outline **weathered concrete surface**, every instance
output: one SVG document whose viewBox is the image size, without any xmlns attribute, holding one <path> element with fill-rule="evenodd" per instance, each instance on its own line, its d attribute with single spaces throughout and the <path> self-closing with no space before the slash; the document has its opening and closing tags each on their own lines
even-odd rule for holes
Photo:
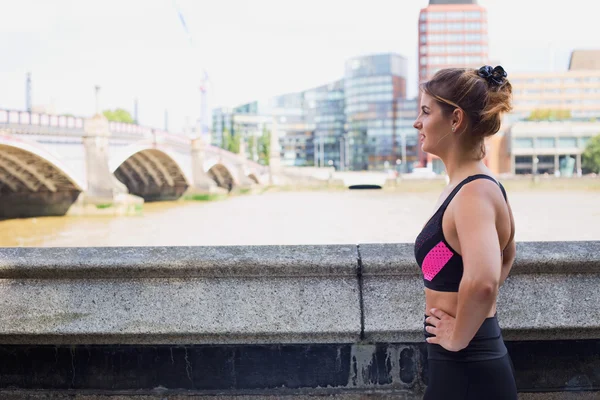
<svg viewBox="0 0 600 400">
<path fill-rule="evenodd" d="M 356 278 L 357 262 L 356 245 L 319 245 L 309 246 L 226 246 L 204 247 L 133 247 L 59 248 L 0 248 L 0 279 L 90 279 L 113 278 L 117 279 L 158 278 L 217 278 L 314 276 L 351 277 Z"/>
<path fill-rule="evenodd" d="M 358 340 L 360 328 L 358 287 L 355 278 L 278 278 L 248 279 L 223 278 L 219 279 L 164 279 L 120 280 L 96 279 L 92 281 L 56 280 L 49 285 L 46 280 L 29 280 L 25 291 L 22 282 L 3 282 L 0 286 L 1 295 L 0 300 L 0 343 L 271 343 L 275 342 L 292 343 L 352 342 Z"/>
<path fill-rule="evenodd" d="M 26 391 L 0 391 L 0 397 L 4 400 L 256 400 L 269 399 L 298 400 L 321 399 L 350 400 L 422 400 L 424 396 L 404 393 L 382 393 L 378 391 L 371 393 L 350 393 L 297 395 L 280 394 L 234 395 L 173 395 L 169 394 L 145 395 L 84 395 L 73 393 L 68 394 L 64 393 L 42 394 L 33 393 Z M 518 393 L 518 400 L 596 400 L 600 398 L 600 392 L 596 391 L 589 392 L 555 392 L 533 393 Z"/>
<path fill-rule="evenodd" d="M 358 394 L 354 393 L 322 394 L 300 395 L 280 394 L 266 395 L 268 394 L 245 395 L 221 395 L 217 394 L 213 395 L 165 395 L 90 395 L 68 394 L 56 393 L 58 394 L 30 394 L 27 392 L 16 392 L 12 393 L 8 392 L 0 391 L 0 395 L 3 400 L 110 400 L 259 400 L 263 399 L 272 400 L 278 399 L 289 400 L 325 399 L 346 400 L 422 400 L 422 395 L 414 395 L 402 393 L 362 393 Z M 593 399 L 592 397 L 573 397 L 573 399 L 582 400 Z M 533 400 L 539 398 L 530 398 Z M 568 400 L 572 398 L 564 398 Z"/>
<path fill-rule="evenodd" d="M 359 293 L 355 270 L 356 249 L 351 246 L 321 246 L 285 248 L 275 246 L 252 248 L 131 248 L 61 249 L 0 249 L 0 308 L 0 343 L 274 343 L 356 342 L 360 333 Z"/>
<path fill-rule="evenodd" d="M 517 250 L 518 256 L 510 276 L 500 290 L 498 302 L 498 316 L 505 340 L 559 339 L 580 339 L 600 337 L 600 309 L 596 306 L 600 300 L 600 242 L 552 242 L 548 243 L 519 243 Z M 412 244 L 366 244 L 359 247 L 363 278 L 363 295 L 365 322 L 365 339 L 377 342 L 410 342 L 423 340 L 424 293 L 420 271 L 414 260 Z"/>
<path fill-rule="evenodd" d="M 62 398 L 73 394 L 84 400 L 131 398 L 162 399 L 197 398 L 219 395 L 223 398 L 297 398 L 328 397 L 344 399 L 371 398 L 419 399 L 427 381 L 422 334 L 423 287 L 410 245 L 388 245 L 134 248 L 0 249 L 0 354 L 4 354 L 0 381 L 0 398 Z M 579 392 L 571 397 L 571 390 L 596 390 L 600 389 L 598 313 L 592 306 L 598 302 L 600 242 L 554 244 L 520 243 L 514 272 L 501 291 L 498 313 L 516 371 L 519 390 L 548 393 L 521 394 L 522 400 L 595 398 L 596 392 Z M 573 253 L 572 259 L 559 252 Z M 10 388 L 32 391 L 11 392 Z"/>
</svg>

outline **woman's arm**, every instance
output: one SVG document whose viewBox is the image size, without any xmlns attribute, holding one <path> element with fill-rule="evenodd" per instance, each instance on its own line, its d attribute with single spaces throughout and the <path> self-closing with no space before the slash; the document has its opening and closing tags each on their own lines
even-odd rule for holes
<svg viewBox="0 0 600 400">
<path fill-rule="evenodd" d="M 502 266 L 501 251 L 496 224 L 497 213 L 494 204 L 494 193 L 497 189 L 492 182 L 482 181 L 473 183 L 464 186 L 456 197 L 453 209 L 453 215 L 464 265 L 464 270 L 458 293 L 458 304 L 456 318 L 451 340 L 452 346 L 459 349 L 465 348 L 472 339 L 489 313 L 496 300 L 501 277 Z"/>
</svg>

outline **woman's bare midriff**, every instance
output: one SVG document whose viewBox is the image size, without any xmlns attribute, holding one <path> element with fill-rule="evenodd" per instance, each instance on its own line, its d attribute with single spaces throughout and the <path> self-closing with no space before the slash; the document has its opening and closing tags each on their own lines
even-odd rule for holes
<svg viewBox="0 0 600 400">
<path fill-rule="evenodd" d="M 425 314 L 429 316 L 431 314 L 429 310 L 433 308 L 439 309 L 452 316 L 456 317 L 458 305 L 458 292 L 441 292 L 425 288 L 426 303 Z M 496 304 L 495 302 L 487 317 L 493 317 L 496 312 Z"/>
</svg>

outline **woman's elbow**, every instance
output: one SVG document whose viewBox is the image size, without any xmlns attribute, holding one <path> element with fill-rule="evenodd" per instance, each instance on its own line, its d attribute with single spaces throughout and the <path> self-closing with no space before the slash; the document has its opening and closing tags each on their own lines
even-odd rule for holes
<svg viewBox="0 0 600 400">
<path fill-rule="evenodd" d="M 476 297 L 481 300 L 485 300 L 496 297 L 498 292 L 499 286 L 499 280 L 490 278 L 488 279 L 469 279 L 467 283 L 472 296 Z"/>
</svg>

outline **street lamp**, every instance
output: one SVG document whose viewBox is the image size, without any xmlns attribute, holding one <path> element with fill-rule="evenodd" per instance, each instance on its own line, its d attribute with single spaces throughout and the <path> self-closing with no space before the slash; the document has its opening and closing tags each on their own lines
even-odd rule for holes
<svg viewBox="0 0 600 400">
<path fill-rule="evenodd" d="M 96 114 L 100 114 L 99 95 L 100 90 L 100 86 L 96 85 L 95 88 L 95 102 Z"/>
</svg>

